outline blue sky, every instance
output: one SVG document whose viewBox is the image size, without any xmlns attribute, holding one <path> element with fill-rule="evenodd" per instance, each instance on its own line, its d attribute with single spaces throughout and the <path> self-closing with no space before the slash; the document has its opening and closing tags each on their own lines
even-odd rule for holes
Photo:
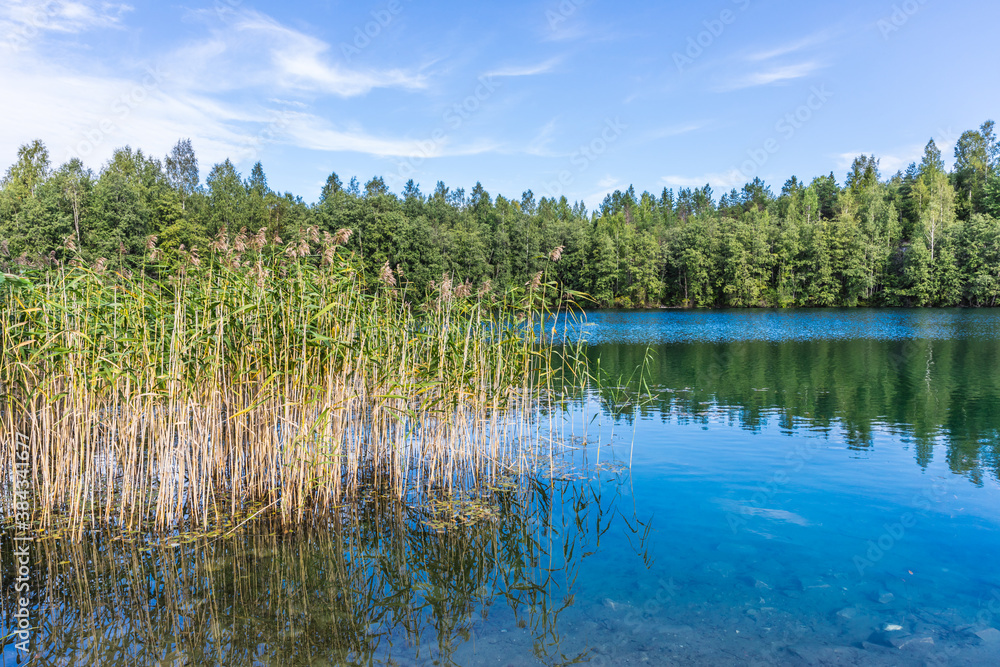
<svg viewBox="0 0 1000 667">
<path fill-rule="evenodd" d="M 364 181 L 381 174 L 397 193 L 411 177 L 428 193 L 437 181 L 469 190 L 479 180 L 489 192 L 515 198 L 530 187 L 539 196 L 562 195 L 595 206 L 607 192 L 634 184 L 639 191 L 711 184 L 717 195 L 759 175 L 777 191 L 791 174 L 807 179 L 833 171 L 841 183 L 853 155 L 875 153 L 886 177 L 919 157 L 928 139 L 934 136 L 949 161 L 958 135 L 1000 115 L 995 29 L 1000 19 L 999 3 L 923 0 L 820 3 L 736 0 L 693 3 L 586 0 L 517 1 L 504 3 L 304 0 L 188 0 L 182 3 L 99 0 L 4 0 L 0 8 L 0 89 L 3 93 L 0 133 L 0 170 L 14 161 L 18 145 L 37 137 L 45 141 L 56 164 L 77 155 L 96 170 L 125 143 L 162 157 L 180 137 L 192 138 L 204 179 L 212 164 L 230 156 L 245 175 L 259 158 L 273 189 L 294 192 L 313 202 L 330 171 Z"/>
</svg>

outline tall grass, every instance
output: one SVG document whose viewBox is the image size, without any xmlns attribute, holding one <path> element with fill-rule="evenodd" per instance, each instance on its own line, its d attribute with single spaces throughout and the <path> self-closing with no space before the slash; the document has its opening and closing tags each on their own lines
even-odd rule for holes
<svg viewBox="0 0 1000 667">
<path fill-rule="evenodd" d="M 321 238 L 313 229 L 300 242 L 279 247 L 263 235 L 218 236 L 209 257 L 185 252 L 180 268 L 154 280 L 157 250 L 150 243 L 149 266 L 137 274 L 107 272 L 101 259 L 89 268 L 78 262 L 46 271 L 27 286 L 9 279 L 0 286 L 0 452 L 4 471 L 2 507 L 12 508 L 12 471 L 18 439 L 26 439 L 30 449 L 32 506 L 43 528 L 64 520 L 78 536 L 89 526 L 142 530 L 206 526 L 253 508 L 275 511 L 286 522 L 301 522 L 307 513 L 328 510 L 367 489 L 412 503 L 433 494 L 450 494 L 489 483 L 499 475 L 529 469 L 539 443 L 539 389 L 552 386 L 554 346 L 544 340 L 540 324 L 550 286 L 541 274 L 522 290 L 501 294 L 443 279 L 420 310 L 387 264 L 377 280 L 365 277 L 342 245 L 350 232 Z"/>
</svg>

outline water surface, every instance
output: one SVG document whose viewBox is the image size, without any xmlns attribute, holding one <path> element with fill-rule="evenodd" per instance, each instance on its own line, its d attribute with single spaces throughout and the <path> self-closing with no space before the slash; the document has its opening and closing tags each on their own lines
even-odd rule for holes
<svg viewBox="0 0 1000 667">
<path fill-rule="evenodd" d="M 788 665 L 1000 665 L 1000 311 L 821 310 L 615 313 L 591 313 L 584 329 L 592 368 L 600 361 L 601 380 L 568 407 L 566 434 L 590 443 L 576 462 L 585 473 L 541 482 L 526 494 L 497 492 L 480 508 L 459 508 L 468 521 L 441 525 L 423 515 L 365 506 L 341 527 L 146 546 L 95 539 L 77 547 L 51 541 L 35 546 L 39 664 L 482 665 L 569 664 Z M 3 658 L 11 665 L 16 653 L 8 645 Z M 5 587 L 11 569 L 4 551 Z"/>
</svg>

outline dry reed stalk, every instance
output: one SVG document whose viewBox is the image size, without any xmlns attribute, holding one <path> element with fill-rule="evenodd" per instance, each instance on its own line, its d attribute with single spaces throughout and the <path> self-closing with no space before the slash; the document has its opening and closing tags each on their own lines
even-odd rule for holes
<svg viewBox="0 0 1000 667">
<path fill-rule="evenodd" d="M 237 237 L 237 246 L 251 256 L 241 266 L 224 260 L 191 264 L 167 282 L 76 267 L 42 275 L 36 288 L 0 291 L 3 352 L 0 361 L 0 456 L 12 463 L 17 438 L 28 438 L 32 458 L 31 475 L 40 526 L 51 526 L 66 516 L 78 538 L 88 527 L 115 526 L 130 530 L 209 526 L 225 507 L 232 516 L 254 503 L 276 504 L 285 523 L 302 523 L 311 512 L 327 511 L 369 489 L 412 503 L 438 493 L 456 494 L 488 484 L 509 468 L 530 472 L 543 431 L 540 391 L 552 392 L 552 348 L 539 337 L 535 307 L 549 285 L 536 275 L 529 294 L 497 295 L 443 278 L 433 308 L 419 316 L 399 297 L 389 271 L 382 271 L 382 287 L 370 287 L 337 250 L 321 259 L 303 258 L 304 238 L 290 259 L 254 240 Z M 3 509 L 9 508 L 9 480 L 4 480 Z M 219 238 L 215 250 L 230 253 L 229 243 Z M 528 312 L 528 319 L 518 324 L 514 312 Z M 332 243 L 348 240 L 342 231 Z"/>
</svg>

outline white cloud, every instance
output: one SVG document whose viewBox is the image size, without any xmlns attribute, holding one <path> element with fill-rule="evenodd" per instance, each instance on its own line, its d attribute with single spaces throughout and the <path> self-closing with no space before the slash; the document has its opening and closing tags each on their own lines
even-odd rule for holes
<svg viewBox="0 0 1000 667">
<path fill-rule="evenodd" d="M 868 155 L 874 155 L 879 161 L 879 169 L 883 179 L 891 177 L 899 171 L 905 171 L 911 163 L 921 163 L 927 142 L 896 147 L 885 154 L 879 154 L 873 150 L 868 152 L 864 150 L 840 153 L 834 156 L 840 169 L 845 172 L 850 169 L 855 158 L 863 154 Z M 942 155 L 942 159 L 949 168 L 954 161 L 954 149 L 957 143 L 956 134 L 949 128 L 941 128 L 933 138 Z"/>
<path fill-rule="evenodd" d="M 282 136 L 287 142 L 300 147 L 314 150 L 358 152 L 379 157 L 391 157 L 425 159 L 475 155 L 496 150 L 498 145 L 487 140 L 478 140 L 470 144 L 455 145 L 446 137 L 436 141 L 432 139 L 388 138 L 372 135 L 359 127 L 337 128 L 326 121 L 313 115 L 301 113 L 284 113 L 282 117 Z"/>
<path fill-rule="evenodd" d="M 616 177 L 610 175 L 606 175 L 605 177 L 599 180 L 597 184 L 599 188 L 605 189 L 614 188 L 620 183 L 620 180 Z"/>
<path fill-rule="evenodd" d="M 103 0 L 5 0 L 0 6 L 0 42 L 14 49 L 30 47 L 44 32 L 78 33 L 97 28 L 119 27 L 123 15 L 132 10 L 132 6 L 122 3 L 110 2 Z"/>
<path fill-rule="evenodd" d="M 416 89 L 426 85 L 422 74 L 397 70 L 352 70 L 329 60 L 327 43 L 284 26 L 262 14 L 249 10 L 229 12 L 221 24 L 213 11 L 201 10 L 193 15 L 213 22 L 206 37 L 167 53 L 151 55 L 164 64 L 161 68 L 101 60 L 91 51 L 77 51 L 68 59 L 60 47 L 58 32 L 117 24 L 125 6 L 108 2 L 77 2 L 52 3 L 60 25 L 31 43 L 31 48 L 1 52 L 0 88 L 8 98 L 19 102 L 4 109 L 4 123 L 0 128 L 0 164 L 12 160 L 19 145 L 36 137 L 45 141 L 56 164 L 77 155 L 90 167 L 99 168 L 116 148 L 129 144 L 155 155 L 164 155 L 178 138 L 191 137 L 203 168 L 229 157 L 237 161 L 256 160 L 259 149 L 269 143 L 281 142 L 320 150 L 361 152 L 377 156 L 425 156 L 425 152 L 415 140 L 378 137 L 352 125 L 335 127 L 307 112 L 320 98 L 360 96 L 376 88 Z M 465 146 L 437 145 L 433 155 L 475 154 L 491 148 L 482 142 Z M 31 3 L 17 2 L 3 6 L 0 17 L 9 23 L 11 16 L 23 18 Z"/>
<path fill-rule="evenodd" d="M 797 64 L 781 66 L 762 71 L 752 72 L 738 79 L 733 80 L 722 86 L 720 90 L 729 91 L 774 84 L 794 80 L 808 76 L 820 68 L 818 63 L 812 61 Z"/>
<path fill-rule="evenodd" d="M 652 131 L 647 135 L 648 139 L 652 140 L 684 135 L 704 128 L 709 123 L 701 121 L 696 122 L 659 128 Z"/>
<path fill-rule="evenodd" d="M 690 177 L 674 175 L 666 176 L 662 178 L 663 183 L 669 186 L 685 188 L 701 188 L 707 184 L 711 185 L 714 191 L 727 191 L 735 187 L 741 187 L 747 183 L 749 179 L 736 168 L 727 172 L 710 173 L 695 177 Z"/>
<path fill-rule="evenodd" d="M 20 102 L 5 109 L 5 123 L 0 133 L 0 163 L 12 160 L 18 145 L 37 137 L 47 144 L 54 162 L 58 164 L 72 157 L 80 157 L 89 166 L 96 169 L 110 157 L 115 148 L 129 144 L 155 155 L 164 155 L 178 138 L 191 136 L 203 165 L 242 153 L 251 143 L 256 131 L 251 129 L 268 121 L 266 110 L 233 106 L 176 88 L 169 71 L 152 68 L 115 76 L 82 73 L 60 66 L 20 57 L 11 59 L 12 66 L 0 68 L 0 88 L 16 96 Z"/>
<path fill-rule="evenodd" d="M 582 25 L 577 25 L 546 30 L 543 41 L 552 42 L 556 42 L 573 41 L 583 39 L 589 36 L 590 34 L 586 27 Z"/>
<path fill-rule="evenodd" d="M 330 45 L 322 40 L 285 26 L 268 16 L 252 10 L 237 10 L 220 26 L 213 27 L 210 38 L 192 42 L 177 50 L 170 60 L 180 63 L 191 85 L 217 91 L 254 87 L 266 88 L 273 92 L 276 87 L 301 94 L 352 97 L 366 94 L 377 88 L 423 89 L 427 84 L 425 76 L 418 72 L 396 69 L 351 69 L 338 64 L 329 57 Z M 217 21 L 216 15 L 207 9 L 193 14 L 207 21 Z"/>
<path fill-rule="evenodd" d="M 489 72 L 484 76 L 491 77 L 517 77 L 532 76 L 550 72 L 553 68 L 561 62 L 561 58 L 556 57 L 537 64 L 518 66 L 510 66 Z"/>
<path fill-rule="evenodd" d="M 822 31 L 800 39 L 768 50 L 762 51 L 749 55 L 747 58 L 752 61 L 761 61 L 768 60 L 817 46 L 829 40 L 831 36 L 830 31 Z"/>
<path fill-rule="evenodd" d="M 554 152 L 550 148 L 556 131 L 558 126 L 558 118 L 553 118 L 541 128 L 537 134 L 523 151 L 526 154 L 538 157 L 558 157 L 562 154 Z"/>
<path fill-rule="evenodd" d="M 610 179 L 610 176 L 602 179 L 596 184 L 599 190 L 590 194 L 583 196 L 582 199 L 585 205 L 592 210 L 598 208 L 607 196 L 617 190 L 621 190 L 628 187 L 619 182 L 615 179 Z"/>
</svg>

